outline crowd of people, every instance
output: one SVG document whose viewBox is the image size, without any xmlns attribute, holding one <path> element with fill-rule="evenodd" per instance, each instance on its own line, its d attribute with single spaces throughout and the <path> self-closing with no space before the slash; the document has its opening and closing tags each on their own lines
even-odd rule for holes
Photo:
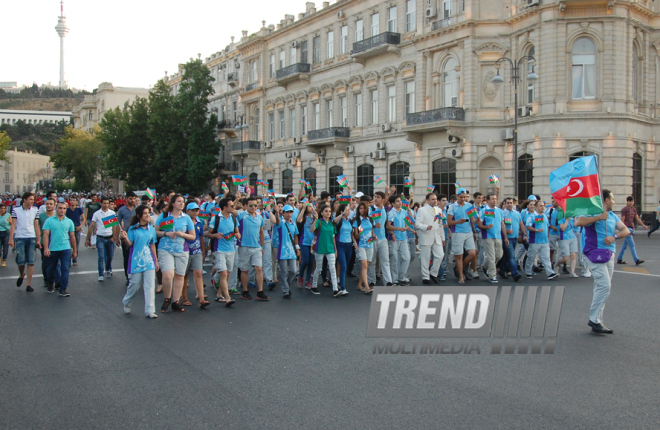
<svg viewBox="0 0 660 430">
<path fill-rule="evenodd" d="M 393 186 L 368 196 L 347 186 L 334 195 L 324 190 L 318 197 L 302 184 L 300 191 L 279 199 L 265 189 L 263 196 L 228 192 L 219 197 L 213 192 L 197 197 L 169 192 L 157 199 L 147 193 L 139 197 L 132 191 L 117 199 L 93 194 L 61 195 L 50 191 L 43 198 L 27 191 L 19 199 L 0 202 L 0 244 L 4 268 L 9 248 L 14 248 L 19 274 L 16 285 L 31 293 L 36 250 L 40 249 L 45 291 L 69 298 L 69 269 L 77 265 L 81 235 L 86 235 L 84 246 L 98 251 L 98 283 L 113 275 L 114 247 L 121 247 L 127 289 L 123 301 L 124 312 L 130 313 L 134 297 L 142 288 L 145 300 L 145 316 L 157 319 L 155 294 L 164 294 L 160 312 L 184 312 L 189 305 L 188 285 L 193 282 L 199 307 L 206 310 L 210 304 L 204 286 L 204 262 L 212 260 L 211 283 L 216 292 L 214 300 L 230 308 L 235 302 L 233 296 L 252 301 L 251 287 L 256 289 L 255 300 L 269 301 L 266 290 L 273 291 L 279 286 L 283 299 L 292 299 L 292 284 L 317 296 L 325 286 L 335 299 L 348 296 L 347 277 L 357 278 L 357 292 L 371 294 L 378 280 L 385 286 L 410 286 L 409 263 L 419 258 L 423 285 L 442 284 L 451 272 L 460 285 L 483 276 L 489 283 L 498 283 L 500 279 L 533 279 L 543 271 L 550 282 L 562 273 L 573 279 L 580 276 L 594 278 L 594 294 L 588 322 L 594 332 L 613 333 L 602 322 L 602 312 L 611 287 L 616 239 L 625 238 L 637 265 L 644 262 L 637 257 L 632 239 L 628 237 L 637 222 L 647 228 L 634 211 L 631 196 L 620 220 L 613 212 L 614 198 L 607 189 L 602 192 L 605 211 L 599 216 L 563 217 L 554 199 L 547 205 L 535 194 L 519 203 L 515 197 L 499 198 L 499 188 L 487 195 L 460 187 L 452 197 L 431 191 L 416 203 L 412 192 L 400 195 Z M 617 260 L 622 265 L 625 244 Z"/>
</svg>

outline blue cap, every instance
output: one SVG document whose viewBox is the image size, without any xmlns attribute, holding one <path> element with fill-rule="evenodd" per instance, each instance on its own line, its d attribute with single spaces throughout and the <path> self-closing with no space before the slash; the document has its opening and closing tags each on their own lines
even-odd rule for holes
<svg viewBox="0 0 660 430">
<path fill-rule="evenodd" d="M 65 201 L 65 199 L 61 197 L 59 198 L 58 199 L 58 203 L 64 203 Z"/>
<path fill-rule="evenodd" d="M 528 197 L 528 201 L 529 200 L 537 201 L 537 199 L 535 195 L 531 195 Z"/>
<path fill-rule="evenodd" d="M 294 210 L 294 208 L 290 205 L 285 205 L 283 208 L 283 212 L 293 212 Z"/>
<path fill-rule="evenodd" d="M 196 202 L 192 202 L 188 204 L 186 208 L 186 211 L 191 210 L 200 209 Z"/>
<path fill-rule="evenodd" d="M 457 195 L 460 195 L 464 193 L 467 193 L 466 189 L 461 187 L 457 191 Z"/>
</svg>

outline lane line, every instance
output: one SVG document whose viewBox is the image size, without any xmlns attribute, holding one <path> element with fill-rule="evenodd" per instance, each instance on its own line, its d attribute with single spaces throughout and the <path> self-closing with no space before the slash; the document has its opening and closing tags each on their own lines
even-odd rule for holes
<svg viewBox="0 0 660 430">
<path fill-rule="evenodd" d="M 95 270 L 93 271 L 92 271 L 70 272 L 69 276 L 74 275 L 78 275 L 93 274 L 93 273 L 97 274 L 99 272 Z M 18 278 L 18 272 L 15 276 L 1 277 L 0 276 L 0 280 L 14 280 Z M 33 274 L 32 278 L 42 278 L 44 274 Z M 123 273 L 123 268 L 121 270 Z"/>
<path fill-rule="evenodd" d="M 655 277 L 660 277 L 660 275 L 650 274 L 643 273 L 633 272 L 624 271 L 614 270 L 615 273 L 629 274 L 636 275 L 648 276 Z"/>
</svg>

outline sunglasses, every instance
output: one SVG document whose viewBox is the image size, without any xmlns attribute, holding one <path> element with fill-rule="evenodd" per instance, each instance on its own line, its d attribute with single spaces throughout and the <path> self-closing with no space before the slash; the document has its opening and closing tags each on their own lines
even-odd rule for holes
<svg viewBox="0 0 660 430">
<path fill-rule="evenodd" d="M 255 204 L 252 204 L 248 205 L 248 207 L 257 207 L 257 205 Z"/>
</svg>

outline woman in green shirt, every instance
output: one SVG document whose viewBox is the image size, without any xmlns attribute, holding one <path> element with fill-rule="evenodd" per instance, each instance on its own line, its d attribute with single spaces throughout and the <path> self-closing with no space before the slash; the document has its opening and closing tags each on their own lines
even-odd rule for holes
<svg viewBox="0 0 660 430">
<path fill-rule="evenodd" d="M 0 237 L 1 263 L 1 267 L 6 267 L 6 261 L 8 253 L 8 245 L 10 225 L 10 215 L 7 211 L 7 207 L 4 203 L 0 203 Z"/>
<path fill-rule="evenodd" d="M 319 278 L 323 265 L 323 259 L 326 258 L 331 277 L 334 297 L 339 297 L 343 294 L 338 288 L 336 268 L 335 269 L 336 257 L 336 247 L 335 238 L 336 230 L 331 218 L 332 211 L 329 205 L 323 205 L 318 209 L 321 216 L 312 226 L 311 230 L 314 234 L 313 247 L 315 254 L 316 267 L 312 279 L 312 288 L 317 287 Z"/>
</svg>

